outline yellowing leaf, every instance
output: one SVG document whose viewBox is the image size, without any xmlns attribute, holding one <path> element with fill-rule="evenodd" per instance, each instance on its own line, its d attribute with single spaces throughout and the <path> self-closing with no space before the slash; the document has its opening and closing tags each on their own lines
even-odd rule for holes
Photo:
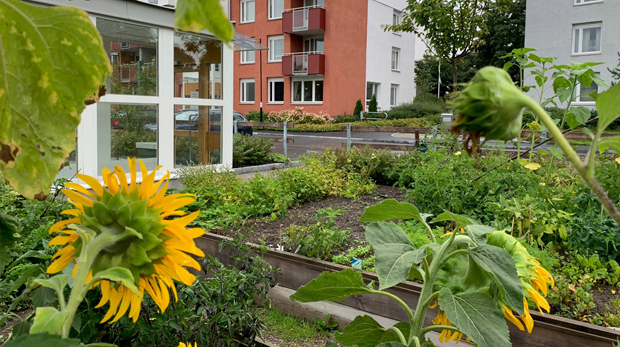
<svg viewBox="0 0 620 347">
<path fill-rule="evenodd" d="M 0 170 L 15 190 L 28 198 L 45 199 L 57 174 L 75 147 L 76 141 L 76 129 L 80 121 L 80 115 L 87 104 L 96 102 L 104 89 L 100 89 L 111 69 L 101 38 L 86 12 L 72 7 L 55 7 L 45 8 L 29 5 L 19 0 L 0 0 L 0 53 Z"/>
<path fill-rule="evenodd" d="M 620 164 L 620 157 L 619 157 L 614 160 L 619 164 Z"/>
<path fill-rule="evenodd" d="M 227 42 L 231 41 L 234 37 L 234 30 L 223 9 L 220 0 L 178 0 L 175 12 L 175 28 L 180 30 L 198 32 L 206 29 L 222 41 Z"/>
<path fill-rule="evenodd" d="M 524 166 L 524 167 L 532 171 L 538 170 L 541 166 L 540 164 L 536 163 L 530 163 Z"/>
</svg>

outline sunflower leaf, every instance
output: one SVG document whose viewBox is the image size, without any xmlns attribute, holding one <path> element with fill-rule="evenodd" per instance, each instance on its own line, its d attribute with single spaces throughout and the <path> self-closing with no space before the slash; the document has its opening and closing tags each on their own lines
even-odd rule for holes
<svg viewBox="0 0 620 347">
<path fill-rule="evenodd" d="M 374 347 L 382 343 L 401 341 L 398 336 L 394 331 L 385 328 L 370 316 L 365 315 L 363 316 L 357 316 L 352 323 L 343 329 L 342 333 L 336 333 L 335 338 L 339 343 L 345 346 L 350 346 L 355 345 L 359 347 Z M 408 337 L 409 333 L 409 324 L 400 322 L 394 326 L 394 327 L 402 332 L 405 337 Z"/>
<path fill-rule="evenodd" d="M 80 115 L 87 104 L 96 102 L 103 91 L 102 87 L 111 71 L 111 66 L 100 35 L 86 12 L 77 8 L 64 6 L 44 7 L 34 6 L 18 0 L 0 0 L 0 22 L 7 24 L 0 27 L 0 81 L 4 81 L 0 86 L 0 171 L 15 190 L 28 198 L 45 199 L 57 174 L 75 148 L 76 142 L 76 129 L 80 121 Z"/>
<path fill-rule="evenodd" d="M 620 116 L 620 84 L 618 84 L 601 94 L 600 94 L 596 102 L 597 109 L 599 117 L 598 126 L 598 131 L 602 133 L 612 122 Z"/>
<path fill-rule="evenodd" d="M 73 347 L 83 347 L 80 341 L 76 339 L 62 339 L 62 337 L 58 335 L 42 334 L 35 334 L 31 335 L 24 335 L 17 338 L 13 340 L 6 342 L 2 347 L 29 347 L 36 346 Z"/>
<path fill-rule="evenodd" d="M 456 228 L 458 229 L 466 227 L 468 225 L 476 224 L 476 222 L 470 218 L 447 211 L 444 212 L 431 221 L 431 223 L 436 223 L 442 221 L 454 221 L 456 224 Z"/>
<path fill-rule="evenodd" d="M 52 277 L 48 279 L 34 279 L 33 283 L 53 290 L 57 293 L 62 293 L 64 289 L 68 284 L 69 276 L 64 274 L 60 274 Z"/>
<path fill-rule="evenodd" d="M 362 274 L 351 269 L 348 269 L 340 272 L 325 272 L 319 275 L 319 277 L 311 281 L 307 284 L 299 288 L 296 293 L 290 296 L 290 299 L 294 301 L 305 302 L 330 301 L 339 301 L 353 295 L 373 293 L 374 290 L 366 286 L 363 280 Z"/>
<path fill-rule="evenodd" d="M 94 277 L 99 280 L 103 280 L 103 279 L 119 283 L 123 285 L 134 293 L 140 297 L 142 297 L 134 283 L 134 278 L 130 270 L 125 268 L 117 267 L 113 267 L 97 273 Z"/>
<path fill-rule="evenodd" d="M 199 32 L 206 29 L 224 42 L 228 42 L 234 38 L 234 30 L 223 9 L 220 0 L 179 0 L 176 7 L 175 14 L 175 28 L 186 31 Z"/>
<path fill-rule="evenodd" d="M 403 220 L 409 220 L 413 219 L 423 223 L 426 221 L 415 206 L 409 203 L 401 203 L 394 199 L 387 199 L 376 205 L 367 208 L 359 220 L 361 222 L 371 222 L 384 221 L 392 219 Z"/>
<path fill-rule="evenodd" d="M 511 347 L 508 328 L 502 312 L 497 307 L 493 299 L 486 293 L 476 292 L 454 295 L 447 287 L 440 290 L 438 301 L 442 311 L 446 314 L 448 320 L 470 339 L 479 347 Z"/>
<path fill-rule="evenodd" d="M 30 329 L 30 334 L 47 333 L 55 334 L 59 333 L 65 320 L 67 316 L 68 312 L 59 312 L 56 308 L 50 307 L 36 307 L 36 313 L 32 327 Z"/>
</svg>

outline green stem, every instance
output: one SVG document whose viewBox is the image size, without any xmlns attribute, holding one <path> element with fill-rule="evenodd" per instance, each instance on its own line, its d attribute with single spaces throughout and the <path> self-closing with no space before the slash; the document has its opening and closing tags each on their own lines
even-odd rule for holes
<svg viewBox="0 0 620 347">
<path fill-rule="evenodd" d="M 428 232 L 432 243 L 436 243 L 436 238 L 433 232 L 431 227 L 425 222 L 427 221 L 422 220 L 423 225 L 424 225 Z"/>
<path fill-rule="evenodd" d="M 410 321 L 411 321 L 415 318 L 413 313 L 407 304 L 401 299 L 397 296 L 387 292 L 383 291 L 373 291 L 370 293 L 375 294 L 382 295 L 390 298 L 396 301 L 406 312 L 408 316 Z"/>
<path fill-rule="evenodd" d="M 386 330 L 392 331 L 399 337 L 400 341 L 403 345 L 407 345 L 407 341 L 403 334 L 402 333 L 399 329 L 393 326 L 389 328 Z"/>
<path fill-rule="evenodd" d="M 596 134 L 594 139 L 593 140 L 590 150 L 588 154 L 587 165 L 587 174 L 588 178 L 593 178 L 596 176 L 594 175 L 595 169 L 595 160 L 598 143 L 602 134 L 602 130 L 598 130 Z"/>
<path fill-rule="evenodd" d="M 425 336 L 428 332 L 435 330 L 448 330 L 455 331 L 461 333 L 462 333 L 458 328 L 454 326 L 440 325 L 433 325 L 422 329 L 421 336 Z"/>
<path fill-rule="evenodd" d="M 560 129 L 554 123 L 551 118 L 541 106 L 529 98 L 525 98 L 526 106 L 539 117 L 546 127 L 558 146 L 562 149 L 569 161 L 571 162 L 586 184 L 598 198 L 608 212 L 618 225 L 620 225 L 620 213 L 610 198 L 597 181 L 594 175 L 590 176 L 588 174 L 588 170 L 581 161 L 579 157 L 572 147 L 563 135 Z"/>
</svg>

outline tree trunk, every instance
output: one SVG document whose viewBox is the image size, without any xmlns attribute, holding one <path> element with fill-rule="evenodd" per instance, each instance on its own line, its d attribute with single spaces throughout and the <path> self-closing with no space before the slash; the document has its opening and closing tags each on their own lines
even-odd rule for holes
<svg viewBox="0 0 620 347">
<path fill-rule="evenodd" d="M 457 82 L 458 84 L 457 75 L 457 71 L 458 73 L 457 66 L 457 61 L 455 58 L 453 61 L 452 59 L 453 77 L 453 92 L 456 92 L 457 90 Z"/>
</svg>

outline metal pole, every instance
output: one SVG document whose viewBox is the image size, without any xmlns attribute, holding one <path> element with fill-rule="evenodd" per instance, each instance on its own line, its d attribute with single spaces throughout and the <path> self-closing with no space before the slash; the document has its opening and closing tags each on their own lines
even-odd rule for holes
<svg viewBox="0 0 620 347">
<path fill-rule="evenodd" d="M 541 132 L 541 137 L 540 139 L 543 144 L 541 149 L 548 151 L 548 144 L 549 143 L 545 142 L 547 138 L 547 131 L 545 130 Z M 533 149 L 534 148 L 530 149 L 533 150 Z"/>
<path fill-rule="evenodd" d="M 234 129 L 234 134 L 237 134 L 238 132 L 238 121 L 236 120 L 234 120 L 234 126 L 233 131 Z"/>
<path fill-rule="evenodd" d="M 348 152 L 351 148 L 351 123 L 347 124 L 347 150 Z"/>
<path fill-rule="evenodd" d="M 283 155 L 288 158 L 287 151 L 287 121 L 284 121 L 283 124 L 284 124 L 283 137 Z"/>
<path fill-rule="evenodd" d="M 441 78 L 441 61 L 442 60 L 438 59 L 438 82 L 437 97 L 440 98 L 440 94 Z"/>
<path fill-rule="evenodd" d="M 364 111 L 360 111 L 360 120 L 362 120 L 363 122 L 364 118 Z"/>
<path fill-rule="evenodd" d="M 262 49 L 260 49 L 259 52 L 259 81 L 260 99 L 259 97 L 260 105 L 260 122 L 263 122 L 263 115 L 262 88 Z M 261 38 L 259 38 L 259 44 L 262 46 Z"/>
</svg>

